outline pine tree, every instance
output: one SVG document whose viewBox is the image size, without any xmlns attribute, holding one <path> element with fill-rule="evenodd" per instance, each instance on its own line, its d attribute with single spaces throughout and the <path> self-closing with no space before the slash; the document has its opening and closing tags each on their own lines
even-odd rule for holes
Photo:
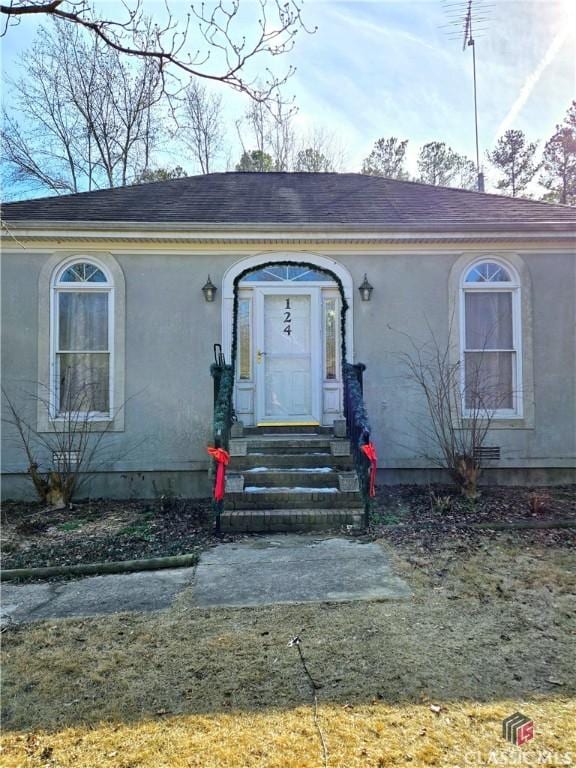
<svg viewBox="0 0 576 768">
<path fill-rule="evenodd" d="M 253 150 L 249 152 L 245 151 L 242 155 L 240 161 L 236 166 L 236 171 L 253 172 L 270 172 L 274 170 L 274 162 L 271 156 L 267 153 L 260 150 Z"/>
<path fill-rule="evenodd" d="M 476 189 L 476 178 L 475 167 L 472 161 L 454 151 L 443 142 L 431 142 L 426 144 L 421 148 L 417 162 L 419 174 L 418 180 L 424 183 L 440 186 L 452 186 L 470 189 Z"/>
<path fill-rule="evenodd" d="M 362 172 L 363 174 L 379 176 L 396 179 L 408 179 L 408 174 L 404 168 L 406 149 L 409 140 L 400 140 L 396 137 L 392 137 L 387 139 L 381 138 L 376 141 L 372 150 L 368 157 L 363 161 Z"/>
<path fill-rule="evenodd" d="M 539 181 L 550 191 L 544 196 L 545 201 L 576 205 L 576 101 L 573 101 L 571 106 L 562 125 L 557 125 L 555 134 L 547 141 L 544 150 L 542 167 L 544 172 Z"/>
<path fill-rule="evenodd" d="M 528 143 L 522 130 L 507 130 L 503 136 L 499 138 L 495 148 L 492 152 L 487 152 L 487 156 L 492 165 L 503 175 L 497 182 L 496 187 L 514 198 L 524 191 L 539 170 L 539 165 L 535 162 L 534 158 L 538 143 Z"/>
</svg>

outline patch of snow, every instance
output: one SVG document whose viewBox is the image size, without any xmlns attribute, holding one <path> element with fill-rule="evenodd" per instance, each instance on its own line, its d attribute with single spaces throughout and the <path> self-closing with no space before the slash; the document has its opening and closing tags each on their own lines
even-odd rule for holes
<svg viewBox="0 0 576 768">
<path fill-rule="evenodd" d="M 326 493 L 339 493 L 339 488 L 323 487 L 319 488 L 311 487 L 263 487 L 249 486 L 244 488 L 244 493 Z"/>
<path fill-rule="evenodd" d="M 304 468 L 264 467 L 256 467 L 245 471 L 244 474 L 266 472 L 273 472 L 292 473 L 296 472 L 309 473 L 328 473 L 333 472 L 332 468 L 328 467 Z"/>
</svg>

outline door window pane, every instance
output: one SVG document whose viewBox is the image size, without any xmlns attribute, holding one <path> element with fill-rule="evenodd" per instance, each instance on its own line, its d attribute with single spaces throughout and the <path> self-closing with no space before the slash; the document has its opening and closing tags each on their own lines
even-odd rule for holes
<svg viewBox="0 0 576 768">
<path fill-rule="evenodd" d="M 90 412 L 106 413 L 109 411 L 109 353 L 60 353 L 58 357 L 59 397 L 59 413 Z"/>
<path fill-rule="evenodd" d="M 338 321 L 337 314 L 337 300 L 334 298 L 329 298 L 324 300 L 324 321 L 325 337 L 324 341 L 325 345 L 325 378 L 328 380 L 333 380 L 337 378 L 336 368 L 337 364 L 337 325 Z"/>
<path fill-rule="evenodd" d="M 251 299 L 239 299 L 238 306 L 238 326 L 239 376 L 240 380 L 250 380 L 251 376 Z"/>
<path fill-rule="evenodd" d="M 59 351 L 104 351 L 108 349 L 108 293 L 72 292 L 59 292 Z"/>
</svg>

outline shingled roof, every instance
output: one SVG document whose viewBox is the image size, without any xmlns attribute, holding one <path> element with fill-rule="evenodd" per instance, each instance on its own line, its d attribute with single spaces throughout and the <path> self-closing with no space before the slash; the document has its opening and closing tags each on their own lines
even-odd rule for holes
<svg viewBox="0 0 576 768">
<path fill-rule="evenodd" d="M 196 225 L 336 225 L 354 228 L 362 227 L 406 230 L 429 229 L 459 230 L 473 227 L 501 229 L 530 227 L 576 230 L 576 208 L 496 195 L 349 173 L 236 173 L 211 174 L 118 188 L 10 203 L 3 206 L 3 218 L 9 222 L 94 222 L 173 223 Z"/>
</svg>

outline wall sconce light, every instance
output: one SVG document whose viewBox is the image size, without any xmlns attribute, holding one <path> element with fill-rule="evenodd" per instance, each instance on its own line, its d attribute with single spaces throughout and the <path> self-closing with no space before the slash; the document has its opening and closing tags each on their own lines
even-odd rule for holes
<svg viewBox="0 0 576 768">
<path fill-rule="evenodd" d="M 362 301 L 370 301 L 371 297 L 371 294 L 373 290 L 373 286 L 368 282 L 366 273 L 365 272 L 363 283 L 359 286 L 359 290 L 361 297 Z"/>
<path fill-rule="evenodd" d="M 212 283 L 209 274 L 208 279 L 202 288 L 206 302 L 214 302 L 215 296 L 217 290 L 216 286 Z"/>
</svg>

